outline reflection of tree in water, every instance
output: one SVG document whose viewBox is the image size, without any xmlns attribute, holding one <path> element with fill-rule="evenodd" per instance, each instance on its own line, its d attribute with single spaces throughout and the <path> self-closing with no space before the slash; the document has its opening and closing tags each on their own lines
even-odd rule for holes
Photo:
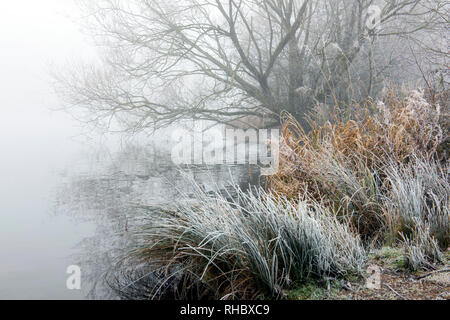
<svg viewBox="0 0 450 320">
<path fill-rule="evenodd" d="M 58 212 L 71 215 L 78 219 L 93 221 L 96 225 L 96 231 L 94 236 L 83 240 L 79 245 L 79 259 L 83 271 L 84 283 L 92 284 L 89 298 L 115 298 L 115 293 L 105 283 L 104 277 L 115 265 L 119 258 L 123 256 L 126 248 L 130 246 L 132 240 L 128 231 L 139 226 L 140 218 L 146 214 L 146 206 L 162 206 L 166 203 L 171 203 L 182 194 L 190 195 L 189 179 L 193 179 L 207 192 L 218 191 L 232 196 L 232 184 L 239 184 L 243 190 L 256 181 L 258 170 L 244 165 L 226 166 L 204 166 L 176 167 L 172 164 L 169 152 L 153 147 L 142 147 L 135 145 L 129 145 L 120 152 L 112 156 L 110 154 L 98 157 L 87 169 L 69 176 L 59 189 L 56 199 Z M 123 276 L 122 282 L 130 281 L 133 277 L 146 270 L 144 265 L 142 269 L 134 270 Z M 151 280 L 140 279 L 129 289 L 137 291 L 137 286 L 145 287 Z M 152 277 L 160 277 L 157 271 Z M 135 294 L 130 292 L 130 299 Z"/>
</svg>

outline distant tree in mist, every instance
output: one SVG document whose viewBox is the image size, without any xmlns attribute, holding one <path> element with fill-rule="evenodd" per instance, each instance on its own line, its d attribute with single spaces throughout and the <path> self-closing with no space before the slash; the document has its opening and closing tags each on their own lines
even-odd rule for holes
<svg viewBox="0 0 450 320">
<path fill-rule="evenodd" d="M 436 41 L 445 38 L 448 31 L 448 5 L 445 1 L 429 0 L 192 0 L 169 1 L 149 0 L 100 0 L 81 2 L 87 13 L 87 26 L 104 53 L 101 65 L 86 65 L 57 76 L 60 93 L 67 100 L 67 106 L 82 112 L 82 119 L 96 125 L 108 127 L 112 120 L 119 122 L 124 130 L 131 132 L 164 127 L 183 119 L 198 119 L 233 125 L 251 118 L 258 119 L 258 125 L 268 127 L 279 124 L 280 111 L 286 110 L 301 121 L 314 105 L 343 105 L 377 95 L 386 80 L 398 83 L 408 80 L 412 69 L 405 73 L 404 69 L 419 63 L 415 57 L 425 56 L 433 60 L 424 66 L 442 63 L 447 56 L 446 51 L 438 48 Z"/>
</svg>

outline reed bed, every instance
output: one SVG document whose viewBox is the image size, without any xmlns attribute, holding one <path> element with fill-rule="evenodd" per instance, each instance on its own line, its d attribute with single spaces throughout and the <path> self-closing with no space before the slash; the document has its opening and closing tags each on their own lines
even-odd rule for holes
<svg viewBox="0 0 450 320">
<path fill-rule="evenodd" d="M 313 131 L 305 133 L 297 121 L 288 114 L 284 115 L 282 134 L 280 169 L 277 174 L 269 178 L 268 187 L 274 192 L 295 202 L 299 195 L 305 195 L 322 203 L 346 221 L 350 221 L 350 228 L 360 235 L 365 243 L 391 245 L 402 243 L 409 247 L 427 234 L 428 247 L 434 250 L 434 242 L 438 243 L 441 249 L 446 250 L 450 242 L 449 205 L 450 190 L 446 150 L 442 147 L 448 139 L 447 133 L 448 113 L 438 104 L 428 103 L 422 91 L 412 91 L 404 97 L 392 90 L 383 101 L 360 107 L 363 111 L 349 121 L 338 117 L 321 125 L 312 122 Z M 437 254 L 430 255 L 424 254 L 422 259 L 436 261 Z M 425 261 L 413 265 L 427 265 Z M 425 248 L 423 243 L 415 248 Z"/>
</svg>

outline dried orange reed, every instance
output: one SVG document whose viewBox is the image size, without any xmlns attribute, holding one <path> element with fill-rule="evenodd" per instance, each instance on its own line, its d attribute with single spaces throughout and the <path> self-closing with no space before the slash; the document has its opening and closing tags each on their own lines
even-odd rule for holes
<svg viewBox="0 0 450 320">
<path fill-rule="evenodd" d="M 448 115 L 439 105 L 428 103 L 422 91 L 412 91 L 401 98 L 398 93 L 391 91 L 384 99 L 376 104 L 371 103 L 361 106 L 360 110 L 377 110 L 372 114 L 363 111 L 361 116 L 355 116 L 353 120 L 341 120 L 338 116 L 334 117 L 333 124 L 329 121 L 322 125 L 312 122 L 312 130 L 307 134 L 295 119 L 287 113 L 283 114 L 282 139 L 280 150 L 280 169 L 277 174 L 269 178 L 268 183 L 271 190 L 294 201 L 302 198 L 311 198 L 331 208 L 335 214 L 345 219 L 364 240 L 384 240 L 394 241 L 404 229 L 403 220 L 398 210 L 393 209 L 392 185 L 389 175 L 392 170 L 410 166 L 414 167 L 417 161 L 425 162 L 434 165 L 445 177 L 445 187 L 448 186 L 448 166 L 441 153 L 440 160 L 437 151 L 446 139 L 446 132 L 441 125 Z M 448 226 L 448 195 L 443 202 L 446 218 L 445 225 Z M 444 246 L 448 246 L 448 230 L 441 242 Z M 426 206 L 427 199 L 419 199 Z"/>
</svg>

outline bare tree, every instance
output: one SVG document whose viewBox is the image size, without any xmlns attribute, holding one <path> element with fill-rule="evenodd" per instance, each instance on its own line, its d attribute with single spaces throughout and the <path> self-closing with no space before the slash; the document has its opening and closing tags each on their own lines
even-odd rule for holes
<svg viewBox="0 0 450 320">
<path fill-rule="evenodd" d="M 186 118 L 208 120 L 218 123 L 234 124 L 252 117 L 260 118 L 263 126 L 278 125 L 281 110 L 287 110 L 300 120 L 315 103 L 333 104 L 346 103 L 375 94 L 376 88 L 375 82 L 389 72 L 394 59 L 376 59 L 376 44 L 394 38 L 410 39 L 418 32 L 432 29 L 446 17 L 440 0 L 315 0 L 181 0 L 176 2 L 153 0 L 101 0 L 84 2 L 96 41 L 106 50 L 101 66 L 84 66 L 71 73 L 58 76 L 59 89 L 70 105 L 85 110 L 86 119 L 97 124 L 109 124 L 113 119 L 121 122 L 125 129 L 133 132 L 149 128 L 163 127 Z"/>
</svg>

